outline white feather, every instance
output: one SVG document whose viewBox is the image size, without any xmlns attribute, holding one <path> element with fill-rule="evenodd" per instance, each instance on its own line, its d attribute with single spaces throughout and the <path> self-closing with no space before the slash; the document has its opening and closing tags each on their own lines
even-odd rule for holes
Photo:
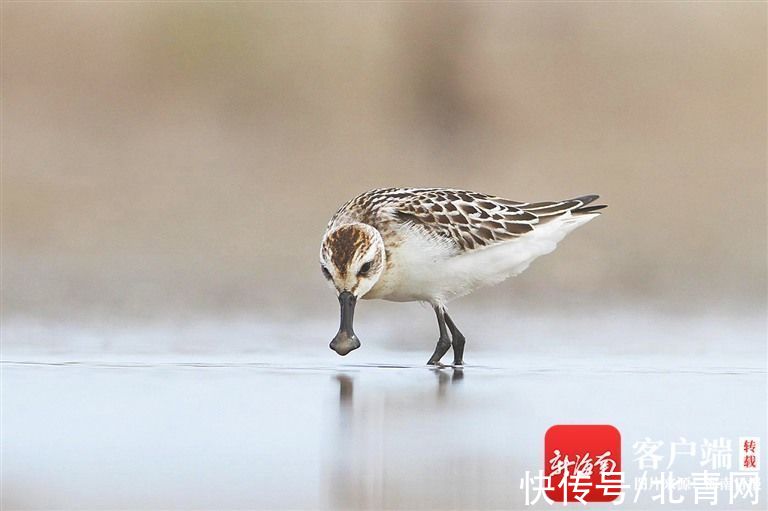
<svg viewBox="0 0 768 511">
<path fill-rule="evenodd" d="M 538 225 L 534 230 L 518 238 L 487 248 L 456 254 L 449 245 L 436 238 L 426 237 L 419 229 L 409 228 L 401 245 L 390 251 L 390 265 L 377 284 L 362 298 L 369 299 L 377 298 L 393 301 L 424 301 L 437 305 L 442 305 L 453 299 L 470 293 L 479 288 L 497 284 L 524 271 L 537 258 L 553 251 L 561 240 L 570 232 L 594 218 L 600 214 L 582 214 L 574 216 L 569 212 L 542 225 Z"/>
</svg>

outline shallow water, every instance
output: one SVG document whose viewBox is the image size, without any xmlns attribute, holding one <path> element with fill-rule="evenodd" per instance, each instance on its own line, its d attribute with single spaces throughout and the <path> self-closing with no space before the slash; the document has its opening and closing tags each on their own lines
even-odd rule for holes
<svg viewBox="0 0 768 511">
<path fill-rule="evenodd" d="M 67 325 L 5 320 L 2 326 L 2 509 L 293 509 L 298 508 L 525 509 L 520 480 L 526 472 L 542 469 L 544 432 L 554 424 L 612 424 L 620 430 L 628 481 L 638 475 L 631 444 L 646 437 L 669 444 L 683 437 L 693 441 L 748 436 L 766 437 L 766 341 L 764 315 L 683 317 L 616 310 L 530 314 L 500 321 L 493 311 L 461 314 L 468 339 L 465 368 L 428 368 L 424 364 L 433 346 L 434 327 L 417 308 L 402 308 L 393 316 L 372 313 L 359 319 L 363 347 L 342 359 L 326 347 L 337 326 L 334 316 L 298 324 L 280 320 L 222 319 L 183 324 Z M 675 465 L 677 473 L 702 470 L 697 460 Z M 655 507 L 650 495 L 643 493 L 632 509 Z M 756 509 L 747 505 L 729 506 L 724 493 L 717 508 Z M 499 324 L 512 325 L 514 332 L 499 334 Z M 691 494 L 678 509 L 694 508 Z"/>
<path fill-rule="evenodd" d="M 461 369 L 423 367 L 421 353 L 371 352 L 364 358 L 381 359 L 387 363 L 343 363 L 328 357 L 232 361 L 221 357 L 114 357 L 110 360 L 74 360 L 71 356 L 39 357 L 37 361 L 6 360 L 3 364 L 3 508 L 259 509 L 340 508 L 524 509 L 520 480 L 525 470 L 541 469 L 544 431 L 559 423 L 609 423 L 621 430 L 625 451 L 633 441 L 647 437 L 672 441 L 682 436 L 695 439 L 754 435 L 765 438 L 765 371 L 760 361 L 740 365 L 708 357 L 686 365 L 673 357 L 593 360 L 585 357 L 558 361 L 524 353 L 504 358 L 474 353 L 474 364 Z M 648 494 L 631 508 L 653 507 Z"/>
</svg>

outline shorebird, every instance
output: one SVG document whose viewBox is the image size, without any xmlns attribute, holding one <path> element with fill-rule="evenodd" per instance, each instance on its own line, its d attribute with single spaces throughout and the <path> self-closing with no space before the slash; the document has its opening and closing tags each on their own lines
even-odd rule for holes
<svg viewBox="0 0 768 511">
<path fill-rule="evenodd" d="M 552 252 L 558 243 L 571 231 L 596 217 L 605 205 L 590 205 L 599 195 L 587 195 L 560 201 L 525 203 L 470 191 L 440 188 L 388 188 L 368 191 L 347 202 L 331 218 L 321 243 L 320 262 L 322 274 L 337 294 L 340 305 L 340 328 L 329 347 L 343 356 L 361 346 L 353 328 L 353 317 L 357 299 L 381 299 L 400 302 L 421 301 L 431 305 L 437 317 L 439 336 L 435 350 L 427 364 L 436 365 L 452 346 L 455 365 L 463 365 L 465 338 L 446 311 L 446 304 L 451 300 L 468 294 L 479 288 L 496 284 L 521 273 L 539 256 Z"/>
</svg>

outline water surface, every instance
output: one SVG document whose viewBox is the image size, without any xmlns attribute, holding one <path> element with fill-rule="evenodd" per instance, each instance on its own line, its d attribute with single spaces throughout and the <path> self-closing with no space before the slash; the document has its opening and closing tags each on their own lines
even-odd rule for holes
<svg viewBox="0 0 768 511">
<path fill-rule="evenodd" d="M 681 366 L 670 359 L 567 360 L 558 364 L 530 354 L 504 358 L 475 354 L 473 366 L 435 369 L 423 366 L 416 352 L 377 354 L 368 357 L 387 359 L 385 363 L 343 363 L 323 357 L 264 362 L 206 357 L 169 358 L 135 357 L 79 361 L 60 356 L 34 362 L 16 360 L 3 362 L 3 490 L 4 508 L 130 509 L 278 509 L 317 508 L 518 509 L 524 507 L 519 481 L 525 470 L 541 469 L 544 431 L 555 423 L 609 423 L 621 429 L 625 450 L 630 442 L 647 436 L 664 440 L 765 435 L 765 420 L 751 412 L 765 395 L 766 372 L 756 364 L 739 367 L 708 359 L 709 364 Z M 635 507 L 651 507 L 648 496 Z"/>
</svg>

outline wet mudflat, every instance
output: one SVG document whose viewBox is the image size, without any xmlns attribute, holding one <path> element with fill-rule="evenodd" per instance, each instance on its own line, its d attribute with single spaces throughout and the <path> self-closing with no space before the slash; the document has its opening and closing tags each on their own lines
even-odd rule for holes
<svg viewBox="0 0 768 511">
<path fill-rule="evenodd" d="M 3 502 L 6 509 L 189 509 L 403 508 L 418 509 L 524 509 L 520 480 L 525 470 L 541 469 L 544 431 L 556 423 L 608 423 L 621 430 L 624 448 L 645 437 L 671 442 L 682 436 L 693 439 L 755 435 L 765 437 L 765 361 L 737 354 L 729 359 L 721 353 L 597 357 L 594 350 L 555 359 L 546 353 L 474 353 L 466 368 L 425 368 L 422 352 L 377 351 L 371 348 L 344 359 L 328 357 L 168 355 L 164 356 L 38 356 L 31 360 L 5 360 L 2 367 L 3 401 Z M 655 506 L 646 494 L 631 508 L 644 509 Z M 630 478 L 638 469 L 627 466 Z"/>
</svg>

